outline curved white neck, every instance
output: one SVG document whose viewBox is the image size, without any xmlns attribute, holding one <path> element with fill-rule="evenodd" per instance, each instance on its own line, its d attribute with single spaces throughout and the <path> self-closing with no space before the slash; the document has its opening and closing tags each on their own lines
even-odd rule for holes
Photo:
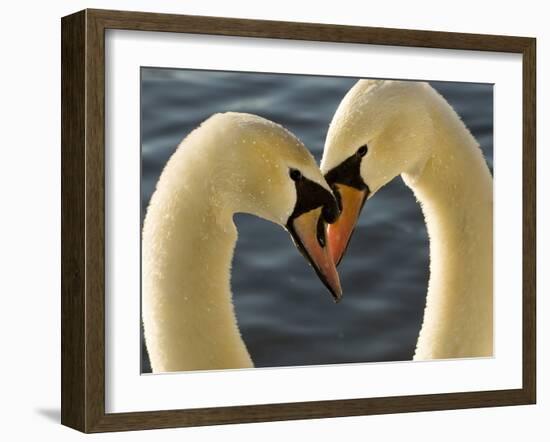
<svg viewBox="0 0 550 442">
<path fill-rule="evenodd" d="M 230 212 L 219 208 L 215 187 L 208 182 L 208 177 L 214 175 L 188 169 L 169 171 L 180 175 L 175 185 L 163 186 L 159 183 L 149 207 L 143 233 L 142 290 L 144 331 L 153 372 L 238 368 L 251 367 L 252 363 L 238 328 L 230 288 L 230 268 L 237 236 L 237 232 Z M 177 152 L 169 167 L 177 170 L 178 156 L 185 153 Z M 179 164 L 186 163 L 179 157 Z"/>
<path fill-rule="evenodd" d="M 449 113 L 454 113 L 448 105 L 439 110 L 438 132 L 433 137 L 433 154 L 418 177 L 403 175 L 404 181 L 413 191 L 423 210 L 430 240 L 430 279 L 424 318 L 416 349 L 415 359 L 434 359 L 491 356 L 493 351 L 493 191 L 491 174 L 475 140 L 456 116 L 450 117 Z"/>
</svg>

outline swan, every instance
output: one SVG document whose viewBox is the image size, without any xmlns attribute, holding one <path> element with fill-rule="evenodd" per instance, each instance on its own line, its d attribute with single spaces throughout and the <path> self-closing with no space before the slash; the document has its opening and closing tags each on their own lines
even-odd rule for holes
<svg viewBox="0 0 550 442">
<path fill-rule="evenodd" d="M 493 209 L 492 176 L 478 144 L 449 103 L 428 84 L 423 82 L 359 80 L 344 97 L 336 111 L 328 130 L 321 165 L 321 169 L 339 201 L 341 215 L 335 223 L 328 226 L 327 235 L 334 261 L 340 263 L 364 203 L 398 174 L 414 194 L 422 209 L 430 242 L 430 276 L 422 325 L 413 360 L 492 356 L 493 350 Z M 391 269 L 386 270 L 391 278 Z"/>
<path fill-rule="evenodd" d="M 304 254 L 337 301 L 342 294 L 338 275 L 325 239 L 326 222 L 332 222 L 339 215 L 336 201 L 313 157 L 300 141 L 280 125 L 254 115 L 228 112 L 214 115 L 205 121 L 182 141 L 163 169 L 145 216 L 142 233 L 142 315 L 145 340 L 153 372 L 242 368 L 253 367 L 253 362 L 242 339 L 235 314 L 230 287 L 231 264 L 237 237 L 233 216 L 237 211 L 253 214 L 286 228 L 300 251 Z"/>
</svg>

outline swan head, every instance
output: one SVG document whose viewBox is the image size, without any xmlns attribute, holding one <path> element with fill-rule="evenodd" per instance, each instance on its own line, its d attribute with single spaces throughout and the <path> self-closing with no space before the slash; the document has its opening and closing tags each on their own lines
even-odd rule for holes
<svg viewBox="0 0 550 442">
<path fill-rule="evenodd" d="M 336 199 L 313 157 L 303 144 L 290 132 L 278 124 L 254 115 L 230 112 L 215 115 L 201 125 L 203 136 L 209 137 L 208 143 L 200 142 L 202 146 L 212 146 L 218 159 L 215 168 L 217 188 L 215 194 L 219 195 L 220 205 L 231 213 L 243 212 L 253 214 L 282 226 L 289 232 L 296 246 L 312 266 L 337 302 L 341 298 L 342 292 L 338 275 L 326 237 L 326 225 L 335 221 L 340 214 Z"/>
<path fill-rule="evenodd" d="M 359 80 L 350 90 L 341 102 L 332 120 L 327 135 L 321 167 L 327 181 L 335 193 L 342 213 L 337 222 L 328 226 L 328 237 L 334 260 L 338 265 L 344 254 L 365 201 L 372 196 L 382 187 L 398 175 L 402 175 L 406 182 L 412 182 L 420 176 L 431 154 L 430 145 L 426 138 L 432 131 L 432 121 L 427 104 L 427 99 L 433 90 L 426 83 L 414 82 L 371 80 Z"/>
</svg>

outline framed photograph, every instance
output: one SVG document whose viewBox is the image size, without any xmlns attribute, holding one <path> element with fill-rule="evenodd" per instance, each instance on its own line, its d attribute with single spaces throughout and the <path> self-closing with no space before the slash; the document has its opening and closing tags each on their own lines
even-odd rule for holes
<svg viewBox="0 0 550 442">
<path fill-rule="evenodd" d="M 535 300 L 535 178 L 535 38 L 98 10 L 87 10 L 62 18 L 62 423 L 83 433 L 528 404 L 536 401 Z"/>
</svg>

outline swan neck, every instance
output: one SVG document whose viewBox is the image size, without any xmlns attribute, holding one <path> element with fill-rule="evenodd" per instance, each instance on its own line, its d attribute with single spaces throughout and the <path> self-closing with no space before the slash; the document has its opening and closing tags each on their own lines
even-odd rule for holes
<svg viewBox="0 0 550 442">
<path fill-rule="evenodd" d="M 448 122 L 438 122 L 441 135 L 433 138 L 433 152 L 420 177 L 413 179 L 404 175 L 404 180 L 412 189 L 422 208 L 430 241 L 430 278 L 424 317 L 414 359 L 441 359 L 448 358 L 490 356 L 493 350 L 493 221 L 493 197 L 492 176 L 476 141 L 457 118 L 448 118 Z"/>
<path fill-rule="evenodd" d="M 230 269 L 237 237 L 237 231 L 232 219 L 233 213 L 219 204 L 222 199 L 213 180 L 215 173 L 202 173 L 200 168 L 178 170 L 180 164 L 185 164 L 181 151 L 176 153 L 167 166 L 152 198 L 144 224 L 143 243 L 143 319 L 148 352 L 154 372 L 239 368 L 253 366 L 238 327 L 230 287 Z"/>
</svg>

